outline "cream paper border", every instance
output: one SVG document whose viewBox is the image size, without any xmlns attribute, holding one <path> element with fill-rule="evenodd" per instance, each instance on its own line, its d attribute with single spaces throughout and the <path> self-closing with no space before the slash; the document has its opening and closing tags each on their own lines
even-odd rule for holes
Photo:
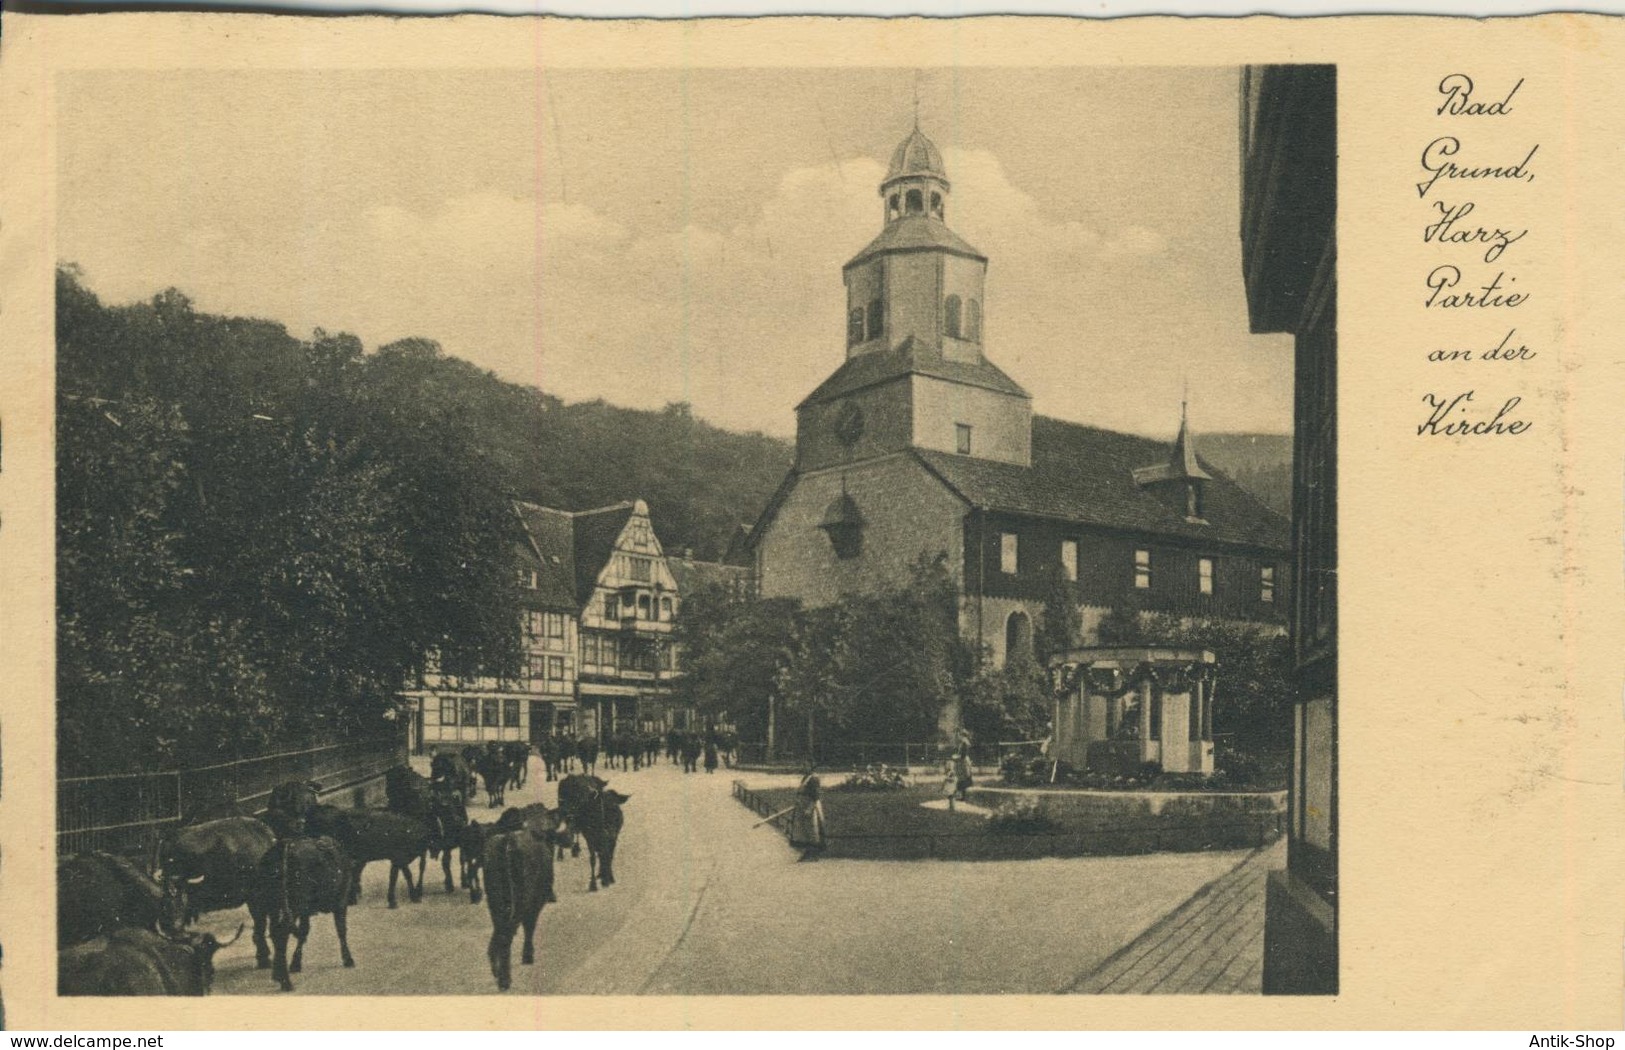
<svg viewBox="0 0 1625 1050">
<path fill-rule="evenodd" d="M 1625 22 L 1569 15 L 1484 21 L 1414 18 L 1080 21 L 1031 17 L 951 20 L 828 18 L 596 23 L 578 20 L 311 18 L 200 14 L 58 16 L 8 13 L 0 53 L 0 404 L 6 436 L 0 486 L 0 638 L 7 680 L 0 701 L 6 751 L 0 821 L 4 1001 L 12 1028 L 951 1028 L 1617 1028 L 1622 1025 L 1621 704 L 1621 377 L 1621 179 Z M 1106 997 L 643 998 L 625 1005 L 600 999 L 235 997 L 167 1001 L 59 1000 L 54 997 L 51 313 L 54 246 L 53 73 L 80 69 L 755 66 L 1235 65 L 1264 62 L 1336 62 L 1340 108 L 1341 802 L 1341 994 L 1334 998 L 1204 998 L 1175 1002 Z M 1414 189 L 1420 147 L 1440 132 L 1432 86 L 1455 70 L 1498 81 L 1525 77 L 1523 130 L 1475 129 L 1486 143 L 1539 137 L 1542 179 L 1523 213 L 1539 235 L 1519 250 L 1519 273 L 1540 304 L 1518 320 L 1543 354 L 1538 364 L 1496 380 L 1425 363 L 1425 350 L 1446 336 L 1417 306 L 1428 261 Z M 1516 388 L 1540 425 L 1517 440 L 1463 442 L 1413 436 L 1423 391 Z M 1454 326 L 1468 344 L 1488 324 Z"/>
</svg>

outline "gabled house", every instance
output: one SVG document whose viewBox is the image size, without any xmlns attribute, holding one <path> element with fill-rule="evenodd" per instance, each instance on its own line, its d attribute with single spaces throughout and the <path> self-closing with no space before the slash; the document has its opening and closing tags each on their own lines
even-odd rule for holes
<svg viewBox="0 0 1625 1050">
<path fill-rule="evenodd" d="M 490 741 L 536 741 L 556 731 L 575 732 L 578 607 L 575 597 L 571 515 L 523 503 L 515 505 L 515 558 L 523 664 L 512 679 L 490 676 L 456 677 L 442 673 L 431 653 L 422 681 L 402 692 L 413 704 L 414 746 L 418 751 L 460 747 Z"/>
<path fill-rule="evenodd" d="M 580 665 L 578 699 L 584 731 L 603 734 L 627 727 L 650 728 L 671 724 L 671 681 L 677 669 L 671 634 L 678 607 L 678 588 L 653 528 L 646 503 L 642 499 L 573 514 L 574 589 L 580 628 Z"/>
</svg>

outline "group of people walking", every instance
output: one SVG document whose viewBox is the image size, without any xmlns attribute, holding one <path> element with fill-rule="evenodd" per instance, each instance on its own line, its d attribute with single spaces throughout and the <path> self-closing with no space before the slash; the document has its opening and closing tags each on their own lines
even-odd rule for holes
<svg viewBox="0 0 1625 1050">
<path fill-rule="evenodd" d="M 733 730 L 712 728 L 702 731 L 673 729 L 668 731 L 666 738 L 666 751 L 668 759 L 674 763 L 681 761 L 685 773 L 696 773 L 702 764 L 707 773 L 714 773 L 720 764 L 729 768 L 737 761 L 738 747 L 737 735 Z"/>
</svg>

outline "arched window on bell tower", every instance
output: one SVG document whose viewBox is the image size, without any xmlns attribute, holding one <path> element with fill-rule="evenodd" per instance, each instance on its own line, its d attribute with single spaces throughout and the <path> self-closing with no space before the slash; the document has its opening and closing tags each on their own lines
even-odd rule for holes
<svg viewBox="0 0 1625 1050">
<path fill-rule="evenodd" d="M 905 213 L 911 215 L 920 214 L 924 212 L 923 192 L 919 189 L 908 189 L 905 195 Z"/>
<path fill-rule="evenodd" d="M 849 312 L 847 339 L 848 345 L 853 346 L 863 342 L 865 337 L 865 310 L 861 307 L 854 307 Z"/>
<path fill-rule="evenodd" d="M 901 211 L 900 195 L 894 192 L 888 197 L 887 220 L 892 221 L 900 217 Z"/>
<path fill-rule="evenodd" d="M 968 300 L 966 310 L 966 333 L 965 338 L 973 342 L 980 343 L 982 338 L 981 325 L 981 308 L 978 300 L 973 298 Z"/>
<path fill-rule="evenodd" d="M 956 295 L 949 295 L 944 302 L 943 321 L 944 333 L 949 337 L 957 339 L 962 337 L 961 312 L 961 298 Z"/>
<path fill-rule="evenodd" d="M 870 340 L 880 338 L 884 333 L 884 305 L 882 299 L 876 298 L 869 303 L 867 313 L 867 329 L 866 338 Z"/>
<path fill-rule="evenodd" d="M 942 194 L 938 192 L 932 192 L 930 199 L 932 216 L 940 220 L 944 218 L 944 206 Z"/>
</svg>

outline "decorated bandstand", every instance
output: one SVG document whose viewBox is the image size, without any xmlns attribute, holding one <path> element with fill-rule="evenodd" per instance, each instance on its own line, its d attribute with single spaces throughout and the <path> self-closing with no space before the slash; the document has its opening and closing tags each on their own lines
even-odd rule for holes
<svg viewBox="0 0 1625 1050">
<path fill-rule="evenodd" d="M 1070 650 L 1051 659 L 1049 669 L 1055 704 L 1051 757 L 1075 769 L 1117 774 L 1134 772 L 1151 762 L 1167 772 L 1211 774 L 1214 770 L 1212 711 L 1216 666 L 1215 654 L 1208 650 L 1147 647 L 1093 647 Z"/>
</svg>

